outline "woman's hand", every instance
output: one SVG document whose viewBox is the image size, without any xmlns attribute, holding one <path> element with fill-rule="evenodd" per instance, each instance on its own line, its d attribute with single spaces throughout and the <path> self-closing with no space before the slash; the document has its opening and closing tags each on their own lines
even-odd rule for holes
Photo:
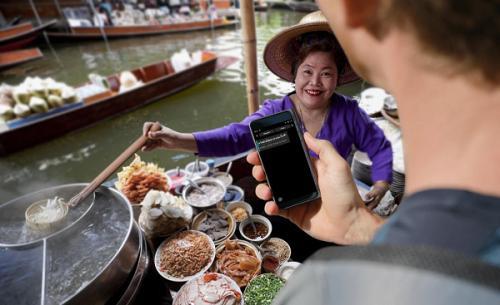
<svg viewBox="0 0 500 305">
<path fill-rule="evenodd" d="M 373 184 L 372 188 L 365 196 L 364 200 L 367 206 L 370 210 L 372 210 L 377 207 L 380 202 L 386 193 L 389 189 L 389 185 L 390 184 L 385 181 L 378 181 Z"/>
<path fill-rule="evenodd" d="M 197 152 L 197 147 L 195 139 L 192 133 L 180 133 L 172 129 L 162 125 L 160 131 L 150 131 L 151 126 L 155 123 L 151 122 L 146 122 L 143 126 L 143 135 L 147 136 L 148 140 L 144 146 L 142 147 L 142 151 L 150 151 L 155 149 L 160 148 L 171 150 L 182 150 L 192 152 Z"/>
<path fill-rule="evenodd" d="M 319 159 L 313 162 L 318 176 L 318 182 L 321 194 L 321 199 L 286 209 L 280 209 L 274 201 L 267 201 L 265 208 L 266 213 L 270 215 L 278 215 L 287 218 L 301 228 L 310 235 L 318 239 L 343 244 L 365 243 L 370 241 L 375 231 L 381 223 L 381 219 L 368 211 L 358 192 L 351 175 L 350 169 L 347 163 L 335 150 L 329 141 L 315 139 L 306 132 L 305 141 L 309 148 L 319 155 Z M 265 181 L 265 176 L 257 153 L 253 152 L 246 157 L 248 162 L 255 165 L 253 169 L 253 176 L 259 181 Z M 265 184 L 259 184 L 256 189 L 257 196 L 264 200 L 270 200 L 272 196 L 270 188 Z"/>
</svg>

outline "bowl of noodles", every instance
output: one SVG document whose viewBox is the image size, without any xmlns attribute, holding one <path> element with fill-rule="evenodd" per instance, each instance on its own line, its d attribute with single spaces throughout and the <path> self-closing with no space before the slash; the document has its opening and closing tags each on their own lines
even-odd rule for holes
<svg viewBox="0 0 500 305">
<path fill-rule="evenodd" d="M 161 243 L 156 252 L 154 260 L 155 266 L 161 276 L 168 280 L 176 282 L 184 282 L 204 273 L 210 268 L 215 258 L 215 246 L 212 240 L 205 234 L 201 232 L 193 230 L 188 230 L 176 233 Z"/>
</svg>

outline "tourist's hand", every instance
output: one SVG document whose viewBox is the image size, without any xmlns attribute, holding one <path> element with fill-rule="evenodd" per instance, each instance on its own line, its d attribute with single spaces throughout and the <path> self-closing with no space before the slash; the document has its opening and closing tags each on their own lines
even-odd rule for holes
<svg viewBox="0 0 500 305">
<path fill-rule="evenodd" d="M 369 241 L 380 224 L 380 219 L 368 212 L 359 194 L 352 178 L 350 168 L 344 159 L 339 155 L 328 141 L 315 139 L 306 132 L 305 139 L 307 146 L 318 155 L 319 159 L 313 161 L 318 177 L 318 182 L 321 194 L 321 199 L 286 209 L 280 209 L 274 201 L 267 201 L 265 208 L 266 213 L 270 215 L 278 215 L 287 218 L 297 225 L 310 235 L 318 239 L 334 242 L 341 244 L 364 243 Z M 253 152 L 247 156 L 248 162 L 255 165 L 253 169 L 253 176 L 259 181 L 265 181 L 265 176 L 257 153 Z M 259 184 L 256 189 L 257 196 L 264 200 L 272 200 L 272 193 L 267 184 Z"/>
<path fill-rule="evenodd" d="M 371 190 L 366 194 L 364 200 L 367 206 L 370 210 L 372 210 L 377 207 L 387 191 L 389 190 L 389 184 L 385 181 L 377 181 L 373 186 Z"/>
</svg>

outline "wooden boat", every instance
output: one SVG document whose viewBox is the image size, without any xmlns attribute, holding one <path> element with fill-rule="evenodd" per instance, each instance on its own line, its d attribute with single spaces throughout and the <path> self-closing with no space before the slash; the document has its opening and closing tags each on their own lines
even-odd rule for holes
<svg viewBox="0 0 500 305">
<path fill-rule="evenodd" d="M 80 40 L 90 40 L 103 39 L 103 31 L 108 39 L 123 38 L 127 38 L 141 36 L 177 33 L 225 28 L 233 26 L 237 24 L 238 20 L 228 20 L 224 18 L 218 18 L 211 21 L 207 20 L 195 21 L 183 23 L 157 25 L 137 26 L 108 26 L 100 28 L 100 27 L 71 27 L 71 33 L 57 32 L 47 32 L 52 41 L 58 41 L 62 42 Z"/>
<path fill-rule="evenodd" d="M 10 51 L 23 48 L 31 44 L 41 35 L 43 31 L 56 23 L 56 19 L 36 27 L 35 27 L 30 23 L 24 23 L 4 29 L 0 29 L 0 52 Z"/>
<path fill-rule="evenodd" d="M 301 12 L 313 12 L 319 10 L 318 6 L 317 5 L 314 1 L 309 1 L 303 0 L 305 1 L 292 1 L 288 2 L 288 6 L 289 6 L 291 10 Z"/>
<path fill-rule="evenodd" d="M 5 155 L 48 140 L 99 121 L 137 108 L 190 87 L 218 70 L 226 67 L 237 60 L 232 57 L 219 57 L 213 53 L 205 51 L 202 54 L 202 62 L 184 70 L 175 73 L 171 61 L 163 61 L 142 67 L 131 71 L 144 84 L 119 94 L 120 83 L 118 74 L 106 77 L 110 85 L 110 90 L 90 97 L 79 102 L 52 109 L 48 113 L 34 114 L 25 118 L 13 120 L 0 124 L 0 155 Z"/>
<path fill-rule="evenodd" d="M 6 69 L 10 67 L 43 57 L 43 55 L 38 48 L 31 48 L 29 49 L 17 50 L 8 52 L 4 52 L 0 53 L 0 70 Z"/>
</svg>

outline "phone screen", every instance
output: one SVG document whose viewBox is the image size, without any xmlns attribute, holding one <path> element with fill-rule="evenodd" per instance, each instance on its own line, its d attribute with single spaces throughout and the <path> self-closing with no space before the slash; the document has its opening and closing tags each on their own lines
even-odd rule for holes
<svg viewBox="0 0 500 305">
<path fill-rule="evenodd" d="M 285 208 L 310 201 L 319 197 L 319 193 L 316 182 L 315 177 L 312 172 L 308 153 L 292 111 L 288 110 L 253 121 L 250 125 L 252 133 L 268 182 L 273 194 L 274 200 L 280 208 Z"/>
</svg>

